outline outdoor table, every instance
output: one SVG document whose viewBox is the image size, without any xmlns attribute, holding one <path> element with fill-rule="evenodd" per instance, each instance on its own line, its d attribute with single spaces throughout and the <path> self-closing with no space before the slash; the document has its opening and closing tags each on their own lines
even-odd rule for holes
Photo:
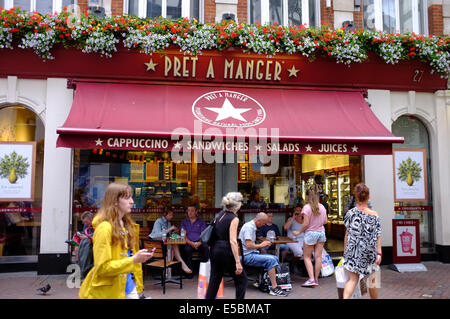
<svg viewBox="0 0 450 319">
<path fill-rule="evenodd" d="M 173 239 L 168 237 L 163 243 L 167 246 L 167 259 L 171 261 L 173 257 L 172 252 L 172 245 L 183 245 L 187 244 L 185 238 L 181 238 Z M 171 274 L 171 268 L 167 268 L 167 275 L 166 282 L 172 282 L 170 283 L 180 284 L 179 280 L 173 278 Z M 161 240 L 162 240 L 162 238 L 156 238 L 154 239 Z M 159 282 L 155 284 L 161 284 L 161 280 Z"/>
<path fill-rule="evenodd" d="M 275 244 L 276 256 L 279 257 L 280 249 L 280 244 L 294 243 L 298 242 L 286 236 L 279 236 L 271 243 Z M 262 242 L 267 240 L 266 237 L 258 237 L 257 239 Z"/>
</svg>

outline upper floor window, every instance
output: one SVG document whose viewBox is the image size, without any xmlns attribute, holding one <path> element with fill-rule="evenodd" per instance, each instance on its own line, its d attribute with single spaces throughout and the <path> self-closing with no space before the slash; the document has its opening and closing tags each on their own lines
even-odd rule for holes
<svg viewBox="0 0 450 319">
<path fill-rule="evenodd" d="M 249 23 L 254 24 L 258 22 L 262 24 L 270 23 L 271 24 L 275 23 L 286 26 L 300 25 L 304 24 L 307 26 L 320 26 L 320 0 L 249 0 Z"/>
<path fill-rule="evenodd" d="M 414 32 L 420 34 L 428 34 L 427 26 L 428 24 L 427 17 L 427 0 L 411 0 L 407 1 L 397 0 L 365 0 L 363 3 L 363 16 L 364 28 L 381 30 L 387 33 L 406 32 Z"/>
<path fill-rule="evenodd" d="M 129 0 L 124 2 L 124 14 L 135 15 L 144 18 L 146 17 L 153 18 L 162 16 L 168 19 L 175 19 L 183 17 L 195 18 L 199 21 L 203 21 L 202 11 L 203 13 L 203 0 Z"/>
<path fill-rule="evenodd" d="M 38 12 L 42 14 L 52 14 L 56 12 L 61 12 L 64 7 L 68 7 L 71 5 L 76 5 L 78 0 L 2 0 L 0 2 L 0 6 L 7 10 L 14 7 L 20 7 L 25 10 L 32 12 Z"/>
</svg>

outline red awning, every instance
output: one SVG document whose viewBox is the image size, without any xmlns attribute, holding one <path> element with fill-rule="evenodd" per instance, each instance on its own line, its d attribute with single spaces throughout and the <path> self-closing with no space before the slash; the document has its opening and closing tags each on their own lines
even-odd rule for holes
<svg viewBox="0 0 450 319">
<path fill-rule="evenodd" d="M 403 143 L 403 138 L 393 136 L 375 116 L 359 91 L 336 91 L 332 90 L 247 88 L 131 84 L 77 82 L 73 105 L 64 126 L 57 129 L 59 136 L 57 143 L 58 147 L 145 150 L 171 150 L 173 146 L 179 147 L 183 136 L 182 145 L 187 146 L 191 151 L 204 150 L 244 151 L 261 150 L 259 146 L 251 141 L 259 142 L 270 151 L 285 153 L 334 154 L 392 154 L 392 143 Z M 262 144 L 266 135 L 269 144 Z"/>
</svg>

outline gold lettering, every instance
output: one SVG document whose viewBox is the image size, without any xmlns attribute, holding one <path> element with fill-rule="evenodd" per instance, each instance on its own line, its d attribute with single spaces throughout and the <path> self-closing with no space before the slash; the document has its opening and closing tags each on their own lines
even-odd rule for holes
<svg viewBox="0 0 450 319">
<path fill-rule="evenodd" d="M 280 62 L 276 62 L 275 64 L 275 68 L 274 79 L 276 81 L 281 81 L 281 77 L 280 76 L 282 69 Z"/>
<path fill-rule="evenodd" d="M 263 79 L 263 75 L 264 74 L 260 73 L 260 67 L 263 67 L 264 65 L 264 61 L 260 60 L 257 61 L 256 70 L 256 79 L 259 80 Z"/>
<path fill-rule="evenodd" d="M 169 57 L 167 56 L 165 56 L 165 72 L 164 74 L 167 78 L 169 71 L 170 71 L 172 67 L 172 63 Z"/>
<path fill-rule="evenodd" d="M 274 61 L 267 61 L 266 66 L 266 73 L 265 80 L 270 81 L 272 78 L 272 74 L 270 72 L 270 67 L 273 62 Z"/>
<path fill-rule="evenodd" d="M 232 59 L 229 63 L 225 58 L 224 80 L 225 79 L 228 79 L 226 78 L 232 79 L 233 77 L 233 71 L 234 59 Z M 229 77 L 228 78 L 228 73 L 229 73 Z"/>
<path fill-rule="evenodd" d="M 179 58 L 178 57 L 174 57 L 174 68 L 173 73 L 174 77 L 181 77 L 180 68 L 181 70 L 181 62 Z"/>
<path fill-rule="evenodd" d="M 187 56 L 186 56 L 184 57 L 183 58 L 183 77 L 189 77 L 189 72 L 187 68 L 187 61 L 191 58 Z"/>
<path fill-rule="evenodd" d="M 241 60 L 239 60 L 239 62 L 236 73 L 235 78 L 236 79 L 243 79 L 243 73 Z"/>
<path fill-rule="evenodd" d="M 210 59 L 208 68 L 206 76 L 206 78 L 213 78 L 213 79 L 215 78 L 214 71 L 214 66 L 212 62 L 212 59 Z"/>
<path fill-rule="evenodd" d="M 192 77 L 195 78 L 196 76 L 196 63 L 198 59 L 198 57 L 191 57 L 192 65 L 193 63 L 192 70 Z"/>
<path fill-rule="evenodd" d="M 247 61 L 246 66 L 246 74 L 245 79 L 248 80 L 253 80 L 253 74 L 254 62 L 252 59 L 251 61 Z"/>
</svg>

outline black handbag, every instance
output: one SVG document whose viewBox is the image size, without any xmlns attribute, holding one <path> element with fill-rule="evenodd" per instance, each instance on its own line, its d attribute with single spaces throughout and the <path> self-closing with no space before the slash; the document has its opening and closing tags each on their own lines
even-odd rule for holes
<svg viewBox="0 0 450 319">
<path fill-rule="evenodd" d="M 213 243 L 214 239 L 213 233 L 215 226 L 216 221 L 218 217 L 214 219 L 212 223 L 207 226 L 202 232 L 200 235 L 200 238 L 203 243 L 205 243 L 210 246 Z M 226 213 L 224 212 L 223 211 L 222 216 Z"/>
</svg>

